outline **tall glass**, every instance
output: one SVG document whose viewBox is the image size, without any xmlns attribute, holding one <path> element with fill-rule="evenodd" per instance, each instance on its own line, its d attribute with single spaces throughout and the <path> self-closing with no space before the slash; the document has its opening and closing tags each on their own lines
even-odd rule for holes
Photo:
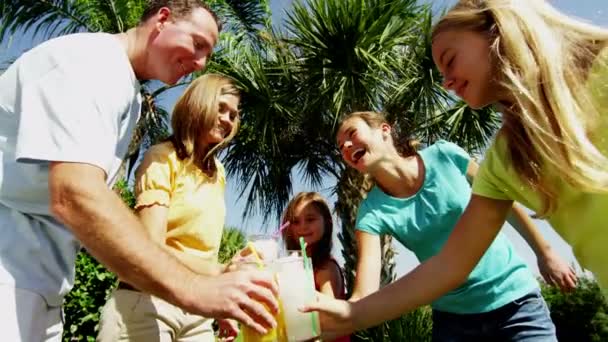
<svg viewBox="0 0 608 342">
<path fill-rule="evenodd" d="M 256 234 L 248 237 L 248 241 L 253 245 L 261 259 L 263 259 L 266 263 L 270 263 L 275 260 L 284 255 L 284 243 L 281 236 L 277 236 L 261 234 Z"/>
<path fill-rule="evenodd" d="M 252 268 L 263 268 L 268 270 L 274 274 L 275 278 L 277 277 L 276 270 L 276 264 L 275 262 L 279 255 L 282 243 L 281 240 L 269 235 L 251 235 L 248 239 L 250 247 L 255 250 L 250 252 L 257 254 L 260 260 L 250 257 L 239 264 L 239 268 L 245 267 Z M 244 342 L 286 342 L 285 335 L 285 326 L 282 313 L 282 304 L 280 298 L 277 298 L 279 306 L 279 311 L 274 317 L 277 322 L 277 327 L 269 330 L 266 334 L 262 335 L 253 330 L 245 326 L 241 329 Z"/>
<path fill-rule="evenodd" d="M 282 304 L 284 322 L 286 333 L 286 341 L 293 342 L 298 342 L 316 340 L 320 335 L 320 324 L 317 312 L 307 313 L 302 313 L 299 309 L 305 305 L 311 303 L 315 298 L 315 292 L 314 275 L 311 269 L 306 268 L 300 251 L 290 251 L 290 256 L 279 259 L 275 262 L 278 277 L 279 291 L 279 298 Z"/>
</svg>

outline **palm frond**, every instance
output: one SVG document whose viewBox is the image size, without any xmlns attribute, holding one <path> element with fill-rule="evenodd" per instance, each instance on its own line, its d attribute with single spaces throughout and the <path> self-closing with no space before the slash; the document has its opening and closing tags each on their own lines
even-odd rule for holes
<svg viewBox="0 0 608 342">
<path fill-rule="evenodd" d="M 451 141 L 466 149 L 471 153 L 478 154 L 485 150 L 489 142 L 500 126 L 501 122 L 500 114 L 489 107 L 479 110 L 474 110 L 461 101 L 459 101 L 450 109 L 438 115 L 427 122 L 424 128 L 438 132 L 438 137 Z"/>
<path fill-rule="evenodd" d="M 84 31 L 89 31 L 93 32 L 102 30 L 101 26 L 93 25 L 90 20 L 90 3 L 85 1 L 51 0 L 15 0 L 11 1 L 4 1 L 0 9 L 0 40 L 4 40 L 8 36 L 12 35 L 21 30 L 26 31 L 32 30 L 34 38 L 40 34 L 48 38 L 52 36 Z"/>
<path fill-rule="evenodd" d="M 398 47 L 405 45 L 412 34 L 412 21 L 414 17 L 415 1 L 381 1 L 377 0 L 357 1 L 312 0 L 305 4 L 299 2 L 294 5 L 292 12 L 288 14 L 287 26 L 290 34 L 289 43 L 293 45 L 298 54 L 305 87 L 317 91 L 320 96 L 313 97 L 312 107 L 325 107 L 334 115 L 334 122 L 341 113 L 363 109 L 378 109 L 386 93 L 386 89 L 393 84 L 392 69 L 400 66 L 395 63 L 399 52 Z"/>
<path fill-rule="evenodd" d="M 271 13 L 269 0 L 223 0 L 216 3 L 214 8 L 223 20 L 225 30 L 235 37 L 239 40 L 243 40 L 246 38 L 255 43 L 259 43 L 259 32 L 270 28 L 270 23 Z"/>
</svg>

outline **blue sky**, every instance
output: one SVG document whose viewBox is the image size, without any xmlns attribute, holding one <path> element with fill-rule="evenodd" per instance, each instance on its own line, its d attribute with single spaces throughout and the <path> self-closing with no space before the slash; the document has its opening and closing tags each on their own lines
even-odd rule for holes
<svg viewBox="0 0 608 342">
<path fill-rule="evenodd" d="M 608 0 L 553 0 L 554 6 L 566 13 L 604 27 L 608 26 Z M 241 219 L 245 204 L 241 192 L 236 188 L 236 179 L 229 179 L 226 196 L 227 212 L 226 225 L 242 228 L 251 233 L 257 232 L 265 228 L 259 215 L 246 220 Z M 32 39 L 32 35 L 27 32 L 19 35 L 9 41 L 0 42 L 0 66 L 17 56 L 24 51 L 39 43 L 41 39 Z M 541 230 L 560 254 L 570 261 L 574 260 L 569 246 L 554 232 L 552 228 L 542 221 L 537 221 Z M 294 172 L 294 193 L 301 191 L 319 191 L 329 199 L 330 205 L 335 201 L 335 197 L 331 197 L 331 188 L 335 185 L 335 180 L 329 177 L 325 179 L 321 188 L 313 188 L 303 183 L 297 172 Z M 518 251 L 529 263 L 535 270 L 536 268 L 533 254 L 520 237 L 509 227 L 505 227 L 504 231 L 514 243 Z M 417 264 L 416 258 L 402 247 L 398 245 L 397 268 L 397 273 L 402 275 Z M 284 12 L 290 8 L 292 0 L 271 0 L 274 24 L 280 24 L 285 18 Z M 160 99 L 161 105 L 170 110 L 177 97 L 184 89 L 178 88 L 166 93 Z M 456 0 L 433 1 L 433 7 L 437 9 L 454 4 Z M 276 225 L 277 221 L 273 220 L 268 224 L 271 229 Z M 339 260 L 339 244 L 334 251 Z"/>
</svg>

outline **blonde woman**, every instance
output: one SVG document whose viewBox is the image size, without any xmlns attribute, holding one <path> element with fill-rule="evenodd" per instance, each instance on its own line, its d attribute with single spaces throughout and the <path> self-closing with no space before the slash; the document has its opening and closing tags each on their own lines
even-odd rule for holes
<svg viewBox="0 0 608 342">
<path fill-rule="evenodd" d="M 592 271 L 603 288 L 608 287 L 608 230 L 603 222 L 608 208 L 608 117 L 608 30 L 572 19 L 559 12 L 542 0 L 462 0 L 448 12 L 434 27 L 432 48 L 434 61 L 445 78 L 445 87 L 452 90 L 474 108 L 495 105 L 503 112 L 503 125 L 494 142 L 487 152 L 474 182 L 471 200 L 442 250 L 400 280 L 353 304 L 323 298 L 308 308 L 324 311 L 324 332 L 339 335 L 362 329 L 399 316 L 436 299 L 462 283 L 497 235 L 514 201 L 522 203 L 547 220 L 569 243 L 582 266 Z"/>
<path fill-rule="evenodd" d="M 221 274 L 226 268 L 217 261 L 225 216 L 224 194 L 225 188 L 225 170 L 215 155 L 236 135 L 239 124 L 238 106 L 240 99 L 239 91 L 227 77 L 208 73 L 193 81 L 175 105 L 172 118 L 173 135 L 165 142 L 152 146 L 146 153 L 136 175 L 136 213 L 154 240 L 194 272 L 212 276 Z M 178 307 L 152 295 L 141 292 L 127 283 L 121 281 L 103 309 L 98 341 L 214 341 L 212 319 L 190 314 Z"/>
</svg>

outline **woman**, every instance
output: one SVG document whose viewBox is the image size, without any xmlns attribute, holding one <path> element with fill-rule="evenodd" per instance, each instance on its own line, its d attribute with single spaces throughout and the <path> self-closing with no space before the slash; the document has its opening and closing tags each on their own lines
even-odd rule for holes
<svg viewBox="0 0 608 342">
<path fill-rule="evenodd" d="M 224 192 L 225 188 L 225 170 L 215 155 L 237 134 L 239 123 L 238 107 L 240 100 L 239 92 L 229 78 L 214 74 L 206 74 L 193 81 L 175 105 L 172 117 L 172 135 L 166 141 L 150 147 L 137 171 L 135 189 L 136 200 L 135 211 L 154 240 L 195 272 L 212 276 L 221 274 L 226 268 L 217 261 L 225 216 Z M 215 337 L 212 327 L 212 319 L 190 314 L 172 304 L 151 295 L 141 292 L 124 282 L 120 282 L 102 311 L 98 341 L 214 341 Z M 224 330 L 231 329 L 231 335 L 236 335 L 235 324 L 224 321 L 220 324 Z"/>
<path fill-rule="evenodd" d="M 423 262 L 440 251 L 470 199 L 470 181 L 475 176 L 477 165 L 466 152 L 456 145 L 445 141 L 439 141 L 420 151 L 413 140 L 402 142 L 382 114 L 373 112 L 355 112 L 342 121 L 337 136 L 342 156 L 346 163 L 373 180 L 374 186 L 360 205 L 355 226 L 358 252 L 358 262 L 352 302 L 362 298 L 378 290 L 380 284 L 381 262 L 380 235 L 389 234 L 410 250 Z M 499 234 L 462 285 L 433 302 L 433 341 L 474 340 L 514 340 L 524 335 L 530 338 L 555 341 L 555 329 L 535 278 L 506 237 Z M 550 278 L 565 278 L 565 287 L 573 286 L 574 272 L 554 254 L 521 208 L 513 207 L 513 213 L 515 226 L 537 254 L 540 268 L 550 270 Z M 546 265 L 560 265 L 553 268 Z"/>
<path fill-rule="evenodd" d="M 520 202 L 548 220 L 572 247 L 581 265 L 594 273 L 602 289 L 608 287 L 608 231 L 601 221 L 608 209 L 608 143 L 606 139 L 608 96 L 608 31 L 567 17 L 542 0 L 462 0 L 439 21 L 433 32 L 433 58 L 445 78 L 445 85 L 474 108 L 494 104 L 503 112 L 503 124 L 494 142 L 487 152 L 474 183 L 471 200 L 441 252 L 398 281 L 354 304 L 324 299 L 308 308 L 326 311 L 324 330 L 329 333 L 341 334 L 365 328 L 396 317 L 434 300 L 461 284 L 485 252 L 499 231 L 514 201 Z"/>
</svg>

